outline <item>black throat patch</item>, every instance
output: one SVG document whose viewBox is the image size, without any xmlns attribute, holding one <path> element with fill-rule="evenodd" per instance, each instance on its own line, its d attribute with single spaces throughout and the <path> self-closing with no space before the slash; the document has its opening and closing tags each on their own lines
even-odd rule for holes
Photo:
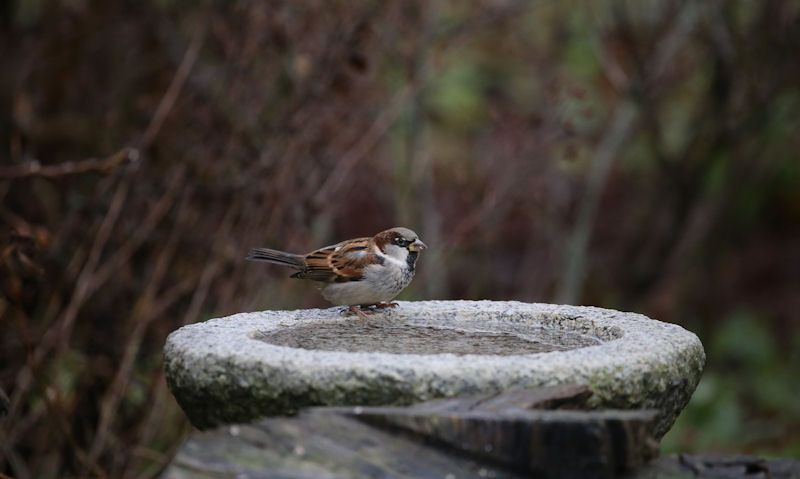
<svg viewBox="0 0 800 479">
<path fill-rule="evenodd" d="M 416 251 L 409 251 L 407 258 L 407 263 L 409 270 L 413 272 L 415 270 L 415 266 L 418 256 L 418 252 Z"/>
</svg>

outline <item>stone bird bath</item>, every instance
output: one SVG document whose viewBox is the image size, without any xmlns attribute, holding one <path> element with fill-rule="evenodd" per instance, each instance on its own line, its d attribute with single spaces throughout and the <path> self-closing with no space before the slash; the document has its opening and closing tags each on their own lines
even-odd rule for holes
<svg viewBox="0 0 800 479">
<path fill-rule="evenodd" d="M 427 301 L 423 302 L 400 302 L 397 308 L 377 313 L 368 320 L 341 315 L 341 308 L 244 313 L 183 327 L 169 335 L 165 349 L 165 374 L 173 394 L 194 425 L 202 429 L 224 424 L 247 422 L 259 417 L 293 413 L 304 407 L 318 405 L 404 405 L 439 397 L 496 392 L 512 388 L 575 383 L 587 384 L 593 392 L 593 406 L 602 408 L 659 410 L 653 433 L 658 439 L 666 433 L 688 401 L 699 380 L 706 356 L 698 337 L 678 326 L 653 320 L 642 315 L 592 307 L 484 301 Z"/>
</svg>

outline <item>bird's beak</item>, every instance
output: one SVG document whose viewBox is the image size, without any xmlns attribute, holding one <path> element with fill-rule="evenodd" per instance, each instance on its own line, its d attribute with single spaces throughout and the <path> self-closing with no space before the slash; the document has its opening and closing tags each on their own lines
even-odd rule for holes
<svg viewBox="0 0 800 479">
<path fill-rule="evenodd" d="M 427 245 L 418 239 L 411 244 L 408 248 L 410 251 L 421 251 L 426 249 Z"/>
</svg>

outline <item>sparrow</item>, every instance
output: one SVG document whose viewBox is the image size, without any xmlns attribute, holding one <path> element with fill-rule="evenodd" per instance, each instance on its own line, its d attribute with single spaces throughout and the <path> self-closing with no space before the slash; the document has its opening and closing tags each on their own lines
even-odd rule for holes
<svg viewBox="0 0 800 479">
<path fill-rule="evenodd" d="M 403 227 L 396 227 L 381 232 L 372 237 L 355 238 L 318 249 L 306 254 L 295 254 L 267 248 L 253 248 L 246 259 L 253 261 L 262 261 L 288 267 L 297 271 L 290 278 L 311 280 L 317 284 L 324 298 L 333 304 L 348 306 L 350 312 L 366 317 L 364 309 L 370 307 L 384 308 L 398 306 L 391 302 L 413 279 L 419 252 L 427 248 L 415 232 Z"/>
</svg>

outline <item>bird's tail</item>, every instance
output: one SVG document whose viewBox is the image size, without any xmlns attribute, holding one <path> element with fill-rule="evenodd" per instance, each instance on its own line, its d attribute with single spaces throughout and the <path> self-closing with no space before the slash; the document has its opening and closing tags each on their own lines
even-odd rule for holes
<svg viewBox="0 0 800 479">
<path fill-rule="evenodd" d="M 300 255 L 264 248 L 253 248 L 245 259 L 253 261 L 263 261 L 290 267 L 294 269 L 304 269 L 306 265 L 304 257 Z"/>
</svg>

